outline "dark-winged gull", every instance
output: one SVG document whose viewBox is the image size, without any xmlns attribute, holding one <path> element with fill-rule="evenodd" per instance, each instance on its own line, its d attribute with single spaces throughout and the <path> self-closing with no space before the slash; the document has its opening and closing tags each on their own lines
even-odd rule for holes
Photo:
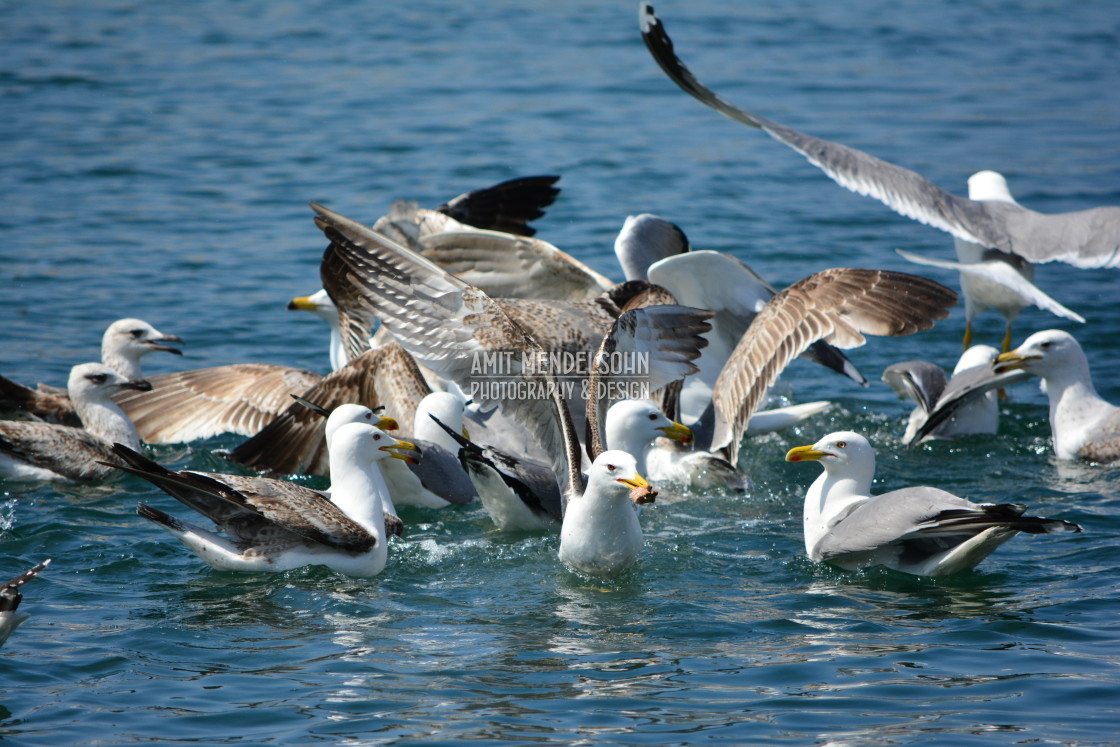
<svg viewBox="0 0 1120 747">
<path fill-rule="evenodd" d="M 114 321 L 103 333 L 101 347 L 101 362 L 129 379 L 141 379 L 141 357 L 153 352 L 165 352 L 182 356 L 182 351 L 166 343 L 184 343 L 180 336 L 164 334 L 145 321 L 133 317 Z M 0 376 L 0 420 L 36 419 L 48 422 L 80 427 L 80 420 L 65 389 L 40 383 L 33 389 Z"/>
<path fill-rule="evenodd" d="M 67 390 L 82 423 L 82 428 L 49 423 L 22 421 L 0 421 L 0 479 L 31 480 L 69 480 L 79 482 L 100 481 L 112 473 L 112 468 L 101 463 L 106 460 L 112 461 L 111 445 L 115 442 L 122 442 L 139 449 L 140 440 L 135 428 L 124 412 L 112 399 L 113 394 L 123 389 L 147 389 L 147 381 L 128 379 L 102 363 L 85 363 L 71 368 Z"/>
<path fill-rule="evenodd" d="M 1055 455 L 1060 459 L 1081 459 L 1094 462 L 1107 463 L 1120 460 L 1120 408 L 1104 400 L 1096 393 L 1087 359 L 1081 346 L 1073 336 L 1062 330 L 1045 330 L 1031 335 L 1016 349 L 1000 355 L 994 370 L 997 376 L 1016 371 L 1022 371 L 1042 378 L 1049 401 L 1049 416 Z"/>
<path fill-rule="evenodd" d="M 410 459 L 415 447 L 365 423 L 349 423 L 338 429 L 331 441 L 332 487 L 330 498 L 302 486 L 273 480 L 270 488 L 259 491 L 260 479 L 187 472 L 173 472 L 132 451 L 120 448 L 117 455 L 127 463 L 120 468 L 150 481 L 191 508 L 213 520 L 226 537 L 188 523 L 140 502 L 136 513 L 162 526 L 214 569 L 244 571 L 282 571 L 309 565 L 324 565 L 347 576 L 372 577 L 383 571 L 387 557 L 385 498 L 387 490 L 376 463 L 387 458 Z"/>
<path fill-rule="evenodd" d="M 926 486 L 904 488 L 875 496 L 870 493 L 875 471 L 875 451 L 865 437 L 852 431 L 829 434 L 814 445 L 792 448 L 785 457 L 789 462 L 819 461 L 824 470 L 806 492 L 803 515 L 806 554 L 815 562 L 826 562 L 850 570 L 879 566 L 923 576 L 942 576 L 971 569 L 1019 531 L 1034 534 L 1082 531 L 1079 526 L 1069 521 L 1025 516 L 1026 506 L 1018 504 L 977 504 L 937 488 Z"/>
<path fill-rule="evenodd" d="M 17 612 L 22 600 L 21 587 L 35 577 L 52 562 L 48 558 L 0 586 L 0 647 L 4 644 L 13 631 L 31 616 L 25 612 Z"/>
<path fill-rule="evenodd" d="M 807 135 L 731 104 L 700 82 L 675 54 L 672 42 L 649 3 L 641 3 L 639 23 L 644 42 L 659 66 L 681 89 L 727 117 L 763 131 L 798 152 L 843 187 L 878 200 L 900 214 L 949 233 L 957 239 L 1013 256 L 1030 263 L 1061 261 L 1083 268 L 1120 267 L 1120 207 L 1106 206 L 1068 213 L 1044 214 L 1017 205 L 1004 185 L 1003 194 L 978 188 L 978 198 L 962 198 L 945 191 L 921 175 L 843 145 Z M 1032 291 L 1010 275 L 1008 265 L 983 278 L 970 269 L 967 274 L 979 280 L 973 302 L 1008 310 L 1026 305 L 1023 300 L 1045 304 L 1040 291 Z M 1000 295 L 1007 290 L 995 290 L 989 282 L 998 278 L 1000 287 L 1015 289 L 1011 301 L 993 303 L 989 291 Z M 1052 301 L 1043 307 L 1056 313 L 1066 310 L 1072 319 L 1077 316 Z"/>
</svg>

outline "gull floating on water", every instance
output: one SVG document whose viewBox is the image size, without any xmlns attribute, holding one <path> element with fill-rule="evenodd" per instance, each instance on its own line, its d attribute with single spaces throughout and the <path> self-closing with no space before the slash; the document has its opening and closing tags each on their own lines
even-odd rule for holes
<svg viewBox="0 0 1120 747">
<path fill-rule="evenodd" d="M 1050 421 L 1055 455 L 1060 459 L 1080 459 L 1104 463 L 1120 461 L 1120 408 L 1099 397 L 1093 384 L 1088 361 L 1080 345 L 1072 335 L 1062 330 L 1045 330 L 1031 335 L 1016 349 L 1000 355 L 994 370 L 997 375 L 1019 370 L 1042 378 L 1049 401 Z"/>
<path fill-rule="evenodd" d="M 843 187 L 878 200 L 900 214 L 949 233 L 961 241 L 1011 255 L 1014 264 L 1062 261 L 1083 268 L 1120 267 L 1120 207 L 1108 206 L 1067 213 L 1043 214 L 1018 205 L 1011 197 L 1004 180 L 993 172 L 983 172 L 976 186 L 976 197 L 964 198 L 952 195 L 918 174 L 844 145 L 807 135 L 731 104 L 700 82 L 675 54 L 672 42 L 649 3 L 640 4 L 640 30 L 648 49 L 666 74 L 687 93 L 731 119 L 761 130 L 798 152 Z M 1009 269 L 986 263 L 982 268 L 966 268 L 962 264 L 975 261 L 975 251 L 958 245 L 962 265 L 952 265 L 969 278 L 964 289 L 977 312 L 983 306 L 995 306 L 1010 320 L 1028 302 L 1075 320 L 1079 317 L 1042 294 L 1025 277 L 1013 278 Z"/>
<path fill-rule="evenodd" d="M 48 558 L 0 586 L 0 647 L 4 644 L 13 631 L 30 617 L 26 612 L 22 613 L 17 611 L 22 600 L 21 587 L 36 576 L 52 562 Z"/>
<path fill-rule="evenodd" d="M 819 461 L 824 469 L 805 495 L 803 519 L 806 554 L 815 562 L 827 562 L 848 570 L 879 566 L 923 576 L 941 576 L 972 569 L 1002 544 L 1021 531 L 1034 534 L 1082 531 L 1078 525 L 1062 520 L 1025 516 L 1026 507 L 1018 504 L 977 504 L 936 488 L 925 486 L 905 488 L 874 496 L 870 493 L 875 471 L 875 451 L 865 437 L 852 431 L 829 434 L 814 445 L 792 448 L 786 456 L 787 462 Z"/>
<path fill-rule="evenodd" d="M 915 406 L 909 417 L 903 440 L 908 445 L 931 439 L 949 439 L 971 434 L 994 434 L 998 432 L 999 421 L 998 398 L 996 388 L 979 391 L 975 389 L 976 384 L 991 376 L 991 368 L 1000 353 L 994 347 L 983 345 L 975 345 L 963 352 L 949 380 L 941 367 L 927 361 L 906 361 L 893 364 L 885 370 L 882 378 L 901 398 L 914 400 Z M 956 401 L 962 390 L 975 392 L 965 407 Z M 952 414 L 944 418 L 938 409 L 954 402 Z M 923 429 L 930 417 L 936 418 L 939 424 L 935 428 Z M 1004 385 L 1015 382 L 1004 380 Z"/>
<path fill-rule="evenodd" d="M 184 342 L 179 336 L 162 333 L 145 321 L 133 317 L 114 321 L 103 333 L 101 347 L 101 362 L 126 378 L 141 379 L 141 357 L 153 352 L 165 352 L 182 356 L 181 350 L 165 344 Z M 47 422 L 80 427 L 81 423 L 66 390 L 40 383 L 35 390 L 0 376 L 0 419 L 36 419 Z"/>
<path fill-rule="evenodd" d="M 171 471 L 126 448 L 118 448 L 117 454 L 127 464 L 120 468 L 148 480 L 193 509 L 213 520 L 226 537 L 196 526 L 140 502 L 136 513 L 162 526 L 215 569 L 245 571 L 282 571 L 309 565 L 324 565 L 344 575 L 367 577 L 381 573 L 387 558 L 385 499 L 388 492 L 376 463 L 386 458 L 413 459 L 406 452 L 416 448 L 364 423 L 348 423 L 335 431 L 331 443 L 331 498 L 302 486 L 272 479 L 265 488 L 261 478 Z"/>
<path fill-rule="evenodd" d="M 33 480 L 69 480 L 79 482 L 94 482 L 108 477 L 114 470 L 103 461 L 113 461 L 111 447 L 114 442 L 121 442 L 138 449 L 140 440 L 135 428 L 125 413 L 112 399 L 113 394 L 125 389 L 145 390 L 151 387 L 146 381 L 128 379 L 102 363 L 85 363 L 71 368 L 68 384 L 68 393 L 82 423 L 82 428 L 49 423 L 21 421 L 0 421 L 0 479 Z"/>
</svg>

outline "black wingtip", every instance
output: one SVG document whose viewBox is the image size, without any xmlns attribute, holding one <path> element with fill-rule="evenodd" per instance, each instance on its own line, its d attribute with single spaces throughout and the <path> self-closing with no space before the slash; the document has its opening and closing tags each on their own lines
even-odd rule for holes
<svg viewBox="0 0 1120 747">
<path fill-rule="evenodd" d="M 289 395 L 298 403 L 308 409 L 324 417 L 329 417 L 330 411 L 324 407 L 305 398 L 300 395 L 294 393 Z"/>
</svg>

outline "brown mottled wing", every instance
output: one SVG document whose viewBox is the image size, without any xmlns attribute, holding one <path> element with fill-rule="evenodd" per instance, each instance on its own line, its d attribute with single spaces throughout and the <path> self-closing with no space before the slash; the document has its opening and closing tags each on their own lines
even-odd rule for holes
<svg viewBox="0 0 1120 747">
<path fill-rule="evenodd" d="M 81 422 L 65 389 L 39 384 L 35 390 L 0 375 L 0 420 L 38 420 L 81 428 Z"/>
<path fill-rule="evenodd" d="M 54 424 L 29 421 L 2 421 L 0 425 L 0 451 L 36 467 L 52 471 L 68 479 L 80 482 L 100 481 L 112 473 L 112 468 L 99 463 L 104 460 L 114 461 L 106 443 L 83 429 Z"/>
<path fill-rule="evenodd" d="M 337 246 L 332 243 L 325 249 L 320 265 L 321 282 L 337 309 L 341 334 L 348 360 L 353 360 L 371 348 L 369 340 L 377 323 L 377 319 L 372 313 L 367 304 L 363 304 L 355 286 L 347 279 L 347 264 L 338 256 Z"/>
<path fill-rule="evenodd" d="M 387 414 L 402 423 L 413 423 L 417 404 L 430 390 L 414 359 L 396 342 L 368 351 L 337 371 L 333 372 L 300 396 L 329 411 L 343 404 L 360 404 L 372 408 L 384 405 Z M 324 437 L 325 417 L 289 399 L 288 407 L 257 434 L 228 453 L 226 457 L 251 469 L 278 474 L 329 474 L 329 458 Z"/>
<path fill-rule="evenodd" d="M 441 376 L 459 385 L 484 410 L 497 405 L 532 431 L 542 447 L 553 457 L 566 488 L 570 478 L 579 476 L 579 444 L 571 429 L 570 416 L 551 377 L 522 370 L 522 354 L 542 350 L 541 345 L 498 303 L 478 289 L 448 273 L 438 265 L 361 224 L 313 203 L 317 225 L 337 247 L 348 265 L 351 282 L 362 289 L 363 300 L 402 346 L 421 362 Z M 488 391 L 471 390 L 472 377 L 497 356 L 510 353 L 509 378 L 540 384 L 505 399 Z"/>
<path fill-rule="evenodd" d="M 713 397 L 717 418 L 712 448 L 726 450 L 728 460 L 735 465 L 740 441 L 750 418 L 765 394 L 791 360 L 820 338 L 839 348 L 857 347 L 865 343 L 864 335 L 903 336 L 931 328 L 935 321 L 946 317 L 957 300 L 957 294 L 937 283 L 921 277 L 891 271 L 841 268 L 833 268 L 805 278 L 774 296 L 763 308 L 735 348 L 716 382 Z"/>
<path fill-rule="evenodd" d="M 590 300 L 613 286 L 610 280 L 551 244 L 542 240 L 495 231 L 442 232 L 422 238 L 423 255 L 450 272 L 495 297 L 567 300 Z"/>
<path fill-rule="evenodd" d="M 301 394 L 321 379 L 321 375 L 295 368 L 265 364 L 235 364 L 159 375 L 147 378 L 153 388 L 146 392 L 126 392 L 113 398 L 135 424 L 142 440 L 149 443 L 178 443 L 202 439 L 229 432 L 253 436 L 291 404 L 290 393 Z"/>
</svg>

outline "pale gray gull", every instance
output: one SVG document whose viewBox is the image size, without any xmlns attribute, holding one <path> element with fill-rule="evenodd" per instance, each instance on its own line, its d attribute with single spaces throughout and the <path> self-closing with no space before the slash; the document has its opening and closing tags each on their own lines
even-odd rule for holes
<svg viewBox="0 0 1120 747">
<path fill-rule="evenodd" d="M 1044 214 L 1020 206 L 1006 194 L 979 191 L 977 199 L 954 196 L 918 174 L 849 147 L 807 135 L 731 104 L 700 82 L 675 54 L 671 40 L 648 2 L 640 5 L 640 29 L 647 48 L 668 77 L 687 93 L 731 119 L 761 130 L 798 152 L 842 186 L 862 195 L 873 197 L 902 215 L 950 233 L 957 239 L 1011 255 L 1031 263 L 1062 261 L 1083 268 L 1120 267 L 1120 207 L 1107 206 L 1069 213 Z M 1017 289 L 1008 305 L 999 302 L 1001 310 L 1024 306 L 1022 294 L 1029 290 L 1003 270 L 998 274 L 1001 286 L 1010 281 Z M 1003 294 L 987 282 L 995 278 L 990 273 L 973 301 L 993 305 L 989 292 Z M 1036 288 L 1027 297 L 1030 303 L 1045 303 Z M 1069 311 L 1052 302 L 1044 307 L 1057 313 Z M 971 270 L 967 273 L 974 278 L 982 277 Z"/>
<path fill-rule="evenodd" d="M 970 570 L 1018 532 L 1037 533 L 1081 532 L 1081 526 L 1062 520 L 1025 516 L 1026 506 L 1018 504 L 977 504 L 931 486 L 909 487 L 874 496 L 870 493 L 876 469 L 874 449 L 864 436 L 853 432 L 832 433 L 814 444 L 790 449 L 785 459 L 790 462 L 819 461 L 824 469 L 805 494 L 803 517 L 806 554 L 815 562 L 825 562 L 850 570 L 879 566 L 921 576 L 941 576 Z"/>
</svg>

